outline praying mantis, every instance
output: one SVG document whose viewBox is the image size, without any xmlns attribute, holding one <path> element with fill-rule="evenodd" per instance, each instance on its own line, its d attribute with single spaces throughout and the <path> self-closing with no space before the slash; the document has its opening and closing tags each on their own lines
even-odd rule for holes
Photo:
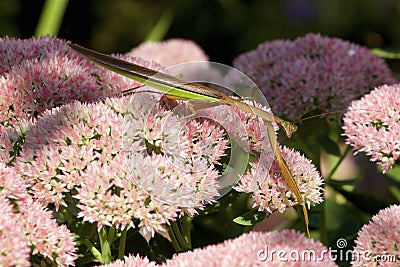
<svg viewBox="0 0 400 267">
<path fill-rule="evenodd" d="M 165 93 L 167 97 L 178 98 L 178 99 L 195 101 L 216 102 L 237 108 L 255 115 L 261 118 L 266 123 L 268 136 L 270 142 L 277 162 L 281 170 L 283 176 L 296 197 L 298 204 L 302 206 L 308 238 L 310 237 L 308 213 L 305 202 L 290 170 L 280 151 L 278 141 L 272 123 L 276 122 L 289 138 L 297 131 L 297 126 L 273 114 L 255 106 L 251 106 L 240 100 L 231 97 L 217 90 L 198 83 L 187 82 L 179 78 L 156 71 L 94 51 L 75 44 L 68 44 L 71 48 L 82 55 L 89 60 L 107 69 L 139 82 L 144 83 L 148 86 L 161 91 Z"/>
</svg>

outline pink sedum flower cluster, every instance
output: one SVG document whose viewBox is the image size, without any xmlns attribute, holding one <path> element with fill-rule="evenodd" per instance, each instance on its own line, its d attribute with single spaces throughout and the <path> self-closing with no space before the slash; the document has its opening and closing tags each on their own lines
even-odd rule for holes
<svg viewBox="0 0 400 267">
<path fill-rule="evenodd" d="M 384 84 L 394 84 L 396 80 L 383 59 L 371 53 L 369 49 L 340 39 L 327 37 L 317 34 L 308 34 L 292 41 L 286 40 L 276 40 L 260 44 L 255 50 L 242 54 L 235 59 L 234 66 L 255 81 L 267 98 L 273 111 L 278 115 L 293 120 L 312 109 L 317 109 L 323 112 L 334 112 L 345 109 L 352 100 L 360 97 L 371 90 L 376 86 Z"/>
<path fill-rule="evenodd" d="M 255 158 L 255 162 L 250 162 L 251 168 L 241 176 L 238 184 L 233 188 L 240 192 L 252 193 L 254 204 L 260 210 L 264 210 L 271 213 L 277 210 L 282 212 L 288 207 L 296 205 L 298 201 L 282 175 L 280 168 L 275 158 L 268 136 L 266 125 L 257 117 L 248 112 L 243 111 L 236 108 L 222 106 L 218 106 L 204 111 L 198 111 L 199 116 L 213 117 L 216 121 L 221 122 L 231 139 L 235 140 L 240 145 L 252 156 Z M 311 161 L 296 151 L 287 147 L 281 147 L 281 152 L 288 165 L 303 196 L 307 205 L 322 203 L 323 199 L 322 189 L 323 179 Z M 257 107 L 270 111 L 258 104 Z M 249 100 L 248 105 L 253 105 Z"/>
<path fill-rule="evenodd" d="M 28 246 L 28 241 L 25 232 L 23 224 L 18 220 L 18 216 L 13 211 L 13 207 L 9 200 L 0 191 L 0 208 L 1 212 L 0 229 L 0 266 L 30 266 L 29 258 L 30 250 Z"/>
<path fill-rule="evenodd" d="M 166 223 L 177 218 L 181 213 L 195 214 L 197 209 L 202 209 L 205 204 L 213 202 L 218 195 L 218 171 L 214 168 L 227 147 L 224 132 L 219 126 L 211 122 L 193 120 L 188 122 L 182 121 L 169 110 L 153 99 L 155 94 L 142 93 L 132 96 L 108 99 L 103 102 L 84 104 L 76 101 L 70 104 L 44 112 L 26 133 L 26 139 L 22 150 L 15 163 L 28 185 L 30 192 L 45 205 L 52 204 L 58 209 L 62 206 L 67 206 L 65 197 L 70 194 L 79 201 L 78 205 L 79 211 L 78 216 L 91 223 L 97 223 L 98 227 L 115 225 L 119 230 L 127 226 L 139 227 L 144 235 L 153 235 L 155 231 L 163 231 Z"/>
<path fill-rule="evenodd" d="M 71 233 L 64 224 L 59 226 L 53 217 L 51 212 L 38 202 L 33 200 L 26 190 L 26 186 L 17 170 L 12 167 L 7 167 L 2 163 L 0 163 L 0 204 L 2 212 L 2 216 L 0 222 L 0 266 L 30 266 L 29 257 L 36 257 L 41 261 L 54 264 L 58 266 L 72 266 L 77 257 L 76 253 L 75 242 Z"/>
<path fill-rule="evenodd" d="M 52 38 L 47 36 L 36 38 L 37 37 L 25 39 L 12 38 L 6 37 L 0 38 L 0 75 L 10 71 L 13 67 L 18 65 L 25 61 L 28 61 L 34 59 L 40 60 L 44 58 L 52 57 L 53 53 L 62 53 L 67 54 L 69 49 L 64 40 L 56 38 Z"/>
<path fill-rule="evenodd" d="M 208 57 L 202 49 L 197 44 L 190 40 L 180 39 L 171 39 L 161 42 L 147 42 L 142 44 L 137 47 L 133 48 L 127 55 L 143 58 L 147 60 L 153 60 L 157 62 L 166 67 L 176 65 L 182 63 L 196 61 L 208 61 Z"/>
<path fill-rule="evenodd" d="M 155 267 L 157 266 L 155 262 L 153 262 L 149 261 L 146 257 L 144 258 L 141 257 L 137 255 L 138 256 L 128 255 L 130 256 L 125 256 L 123 260 L 118 259 L 109 264 L 98 266 L 101 267 Z"/>
<path fill-rule="evenodd" d="M 161 266 L 170 267 L 176 267 L 191 266 L 195 267 L 210 266 L 242 266 L 240 267 L 260 266 L 337 266 L 334 262 L 329 259 L 328 249 L 319 242 L 306 238 L 302 233 L 292 230 L 285 230 L 277 232 L 252 232 L 216 245 L 212 245 L 176 255 Z M 310 251 L 314 251 L 317 258 L 301 258 L 305 251 Z M 278 258 L 277 253 L 282 250 L 286 253 L 283 258 Z"/>
<path fill-rule="evenodd" d="M 287 207 L 291 207 L 297 204 L 298 200 L 287 184 L 282 174 L 279 166 L 276 160 L 274 160 L 270 169 L 264 163 L 257 160 L 255 163 L 250 163 L 252 167 L 241 179 L 239 184 L 234 188 L 240 192 L 252 192 L 252 197 L 254 201 L 254 207 L 271 213 L 277 210 L 283 212 Z M 322 203 L 323 199 L 322 189 L 323 179 L 311 161 L 296 151 L 284 146 L 279 149 L 281 149 L 282 156 L 286 161 L 288 166 L 292 173 L 294 178 L 307 205 Z"/>
<path fill-rule="evenodd" d="M 313 267 L 322 266 L 338 266 L 330 258 L 327 247 L 317 241 L 307 238 L 304 234 L 294 230 L 284 230 L 272 232 L 253 232 L 242 235 L 234 239 L 227 240 L 222 243 L 208 246 L 177 254 L 174 257 L 159 265 L 149 262 L 147 258 L 135 257 L 131 255 L 129 257 L 125 257 L 124 261 L 118 260 L 108 265 L 102 265 L 105 267 L 129 267 L 134 266 L 139 267 L 146 266 L 151 267 L 155 266 L 166 267 L 201 267 L 210 266 L 214 267 L 221 266 L 225 267 L 232 266 L 248 267 L 259 266 L 308 266 Z"/>
<path fill-rule="evenodd" d="M 47 37 L 24 40 L 0 38 L 3 49 L 0 53 L 1 70 L 0 81 L 0 206 L 4 206 L 6 220 L 0 222 L 0 227 L 9 228 L 11 218 L 22 223 L 14 227 L 24 229 L 11 235 L 0 235 L 0 243 L 4 241 L 5 260 L 11 259 L 16 252 L 10 250 L 10 246 L 21 246 L 19 264 L 25 266 L 27 257 L 47 263 L 63 266 L 73 265 L 77 257 L 74 239 L 65 225 L 58 226 L 47 207 L 60 211 L 76 211 L 72 216 L 97 225 L 98 229 L 113 226 L 119 231 L 128 227 L 139 228 L 144 237 L 154 236 L 155 232 L 165 233 L 165 225 L 183 215 L 193 216 L 207 204 L 212 203 L 220 196 L 221 159 L 225 157 L 230 143 L 227 137 L 235 139 L 245 152 L 256 159 L 235 189 L 242 192 L 252 192 L 257 208 L 270 212 L 295 205 L 296 199 L 284 180 L 276 163 L 272 163 L 273 155 L 264 124 L 252 114 L 230 107 L 201 110 L 194 117 L 190 117 L 190 106 L 184 102 L 168 100 L 157 94 L 140 92 L 131 96 L 118 97 L 114 94 L 140 84 L 96 66 L 70 50 L 64 40 Z M 181 266 L 200 256 L 199 267 L 208 261 L 217 263 L 254 262 L 256 254 L 249 258 L 230 257 L 222 258 L 205 256 L 222 247 L 234 255 L 234 249 L 249 243 L 245 256 L 256 252 L 256 239 L 260 239 L 263 247 L 268 239 L 280 242 L 275 234 L 258 234 L 254 233 L 204 250 L 185 253 L 166 263 L 167 266 Z M 321 202 L 321 177 L 310 162 L 297 152 L 284 147 L 282 152 L 308 204 Z M 207 60 L 206 55 L 190 42 L 172 40 L 158 45 L 163 55 L 168 54 L 165 50 L 172 49 L 181 53 L 168 59 L 159 59 L 166 65 L 192 60 Z M 157 70 L 161 69 L 160 65 L 133 56 L 133 52 L 117 57 Z M 115 265 L 154 266 L 146 259 L 130 256 Z M 305 238 L 294 232 L 283 232 L 279 234 L 289 240 L 303 242 Z M 145 87 L 137 91 L 146 91 Z"/>
<path fill-rule="evenodd" d="M 352 261 L 352 266 L 398 266 L 400 259 L 400 238 L 399 234 L 400 230 L 400 205 L 394 205 L 382 210 L 376 215 L 372 219 L 370 223 L 366 225 L 359 231 L 358 236 L 355 242 L 354 254 L 359 256 Z M 378 257 L 378 264 L 374 261 L 374 257 Z"/>
<path fill-rule="evenodd" d="M 59 266 L 69 266 L 74 265 L 74 261 L 77 259 L 76 248 L 76 244 L 72 234 L 66 225 L 58 225 L 56 221 L 53 217 L 51 211 L 37 201 L 30 199 L 19 207 L 21 210 L 21 218 L 24 223 L 26 233 L 29 240 L 29 246 L 33 248 L 32 253 L 33 257 L 37 255 L 45 261 L 53 263 Z"/>
<path fill-rule="evenodd" d="M 386 85 L 378 87 L 370 93 L 359 100 L 353 102 L 344 116 L 344 123 L 343 128 L 346 139 L 346 143 L 351 145 L 356 151 L 355 153 L 363 152 L 370 156 L 372 162 L 376 162 L 383 168 L 383 172 L 387 172 L 397 161 L 400 155 L 400 143 L 399 139 L 400 133 L 400 84 L 395 84 L 390 86 Z"/>
<path fill-rule="evenodd" d="M 7 167 L 4 163 L 0 162 L 0 194 L 8 199 L 12 203 L 18 206 L 25 201 L 30 198 L 26 190 L 26 185 L 21 179 L 19 172 L 13 167 Z"/>
<path fill-rule="evenodd" d="M 7 165 L 11 165 L 14 160 L 16 156 L 19 152 L 24 142 L 26 133 L 32 123 L 25 120 L 21 120 L 18 125 L 12 127 L 10 126 L 3 128 L 3 131 L 0 130 L 0 162 L 1 162 Z"/>
<path fill-rule="evenodd" d="M 66 104 L 74 100 L 78 100 L 86 102 L 91 102 L 108 95 L 117 93 L 123 90 L 138 86 L 139 83 L 106 70 L 92 63 L 70 49 L 66 41 L 46 36 L 38 38 L 23 39 L 7 38 L 0 38 L 0 55 L 0 130 L 4 130 L 4 127 L 18 125 L 21 119 L 30 120 L 47 109 Z M 122 59 L 157 69 L 162 68 L 158 65 L 126 55 L 119 55 Z"/>
</svg>

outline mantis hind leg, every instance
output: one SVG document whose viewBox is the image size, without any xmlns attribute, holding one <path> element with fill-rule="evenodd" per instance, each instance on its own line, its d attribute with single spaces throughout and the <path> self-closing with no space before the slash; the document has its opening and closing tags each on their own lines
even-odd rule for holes
<svg viewBox="0 0 400 267">
<path fill-rule="evenodd" d="M 307 209 L 305 202 L 303 198 L 296 182 L 286 162 L 282 156 L 277 139 L 273 126 L 271 122 L 266 122 L 267 124 L 268 136 L 276 158 L 276 160 L 281 170 L 281 172 L 287 183 L 293 192 L 297 199 L 298 204 L 302 206 L 306 228 L 307 234 L 310 238 L 309 225 L 309 221 Z"/>
</svg>

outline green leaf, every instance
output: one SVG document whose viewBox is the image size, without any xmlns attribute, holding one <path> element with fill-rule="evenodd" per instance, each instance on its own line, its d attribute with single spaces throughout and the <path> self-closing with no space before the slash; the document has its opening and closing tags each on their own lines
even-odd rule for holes
<svg viewBox="0 0 400 267">
<path fill-rule="evenodd" d="M 392 195 L 397 201 L 400 201 L 400 170 L 399 166 L 396 166 L 392 169 L 391 169 L 384 175 L 385 181 L 388 185 L 389 187 L 389 191 Z"/>
<path fill-rule="evenodd" d="M 338 143 L 329 138 L 329 137 L 325 135 L 322 135 L 318 136 L 318 141 L 321 146 L 327 153 L 332 155 L 339 156 L 339 158 L 342 154 L 338 145 Z"/>
<path fill-rule="evenodd" d="M 385 177 L 391 178 L 386 180 L 386 181 L 393 185 L 395 185 L 399 186 L 400 184 L 400 167 L 396 165 L 391 169 L 385 173 Z M 380 172 L 382 172 L 382 169 L 380 169 Z"/>
<path fill-rule="evenodd" d="M 259 211 L 254 209 L 247 212 L 233 219 L 234 222 L 240 225 L 248 226 L 252 226 L 260 222 L 266 218 L 266 212 L 264 211 Z"/>
<path fill-rule="evenodd" d="M 389 191 L 397 200 L 398 201 L 400 202 L 400 189 L 397 187 L 393 186 L 389 186 Z"/>
</svg>

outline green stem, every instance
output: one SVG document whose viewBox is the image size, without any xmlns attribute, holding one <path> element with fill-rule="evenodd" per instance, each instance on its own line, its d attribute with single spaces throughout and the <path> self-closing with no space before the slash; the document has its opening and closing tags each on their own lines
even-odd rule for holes
<svg viewBox="0 0 400 267">
<path fill-rule="evenodd" d="M 108 233 L 107 238 L 107 242 L 111 245 L 113 243 L 116 230 L 114 226 L 111 226 Z"/>
<path fill-rule="evenodd" d="M 46 0 L 41 14 L 39 20 L 37 27 L 35 31 L 35 35 L 36 37 L 44 35 L 49 35 L 54 36 L 58 34 L 64 15 L 66 8 L 68 4 L 68 0 Z"/>
<path fill-rule="evenodd" d="M 101 249 L 101 264 L 107 264 L 111 262 L 111 245 L 109 242 L 110 234 L 109 232 L 108 234 L 105 226 L 104 226 L 100 229 L 99 234 L 99 238 Z M 114 227 L 111 227 L 110 231 L 111 232 L 112 231 L 111 229 Z"/>
<path fill-rule="evenodd" d="M 177 221 L 173 221 L 172 223 L 171 221 L 171 225 L 180 246 L 182 249 L 182 251 L 185 251 L 190 249 L 190 247 L 187 243 L 184 237 L 182 236 L 181 231 L 179 228 Z"/>
<path fill-rule="evenodd" d="M 191 242 L 191 237 L 190 233 L 191 227 L 191 223 L 193 219 L 194 218 L 187 216 L 183 216 L 180 221 L 181 223 L 182 235 L 189 249 L 193 248 L 192 247 Z"/>
<path fill-rule="evenodd" d="M 102 255 L 97 249 L 89 240 L 85 239 L 81 241 L 83 242 L 82 243 L 86 245 L 86 246 L 98 262 L 102 263 L 103 260 Z"/>
<path fill-rule="evenodd" d="M 171 225 L 167 224 L 166 227 L 169 235 L 171 239 L 172 244 L 176 252 L 178 252 L 182 251 L 182 250 L 178 241 L 173 230 Z"/>
<path fill-rule="evenodd" d="M 126 243 L 127 234 L 128 226 L 126 226 L 123 230 L 121 234 L 120 241 L 120 243 L 118 253 L 118 258 L 122 260 L 124 256 Z"/>
<path fill-rule="evenodd" d="M 170 10 L 165 10 L 161 16 L 157 23 L 150 32 L 145 38 L 146 43 L 150 41 L 154 42 L 158 42 L 162 40 L 165 36 L 167 32 L 171 25 L 174 16 L 172 11 Z"/>
<path fill-rule="evenodd" d="M 61 213 L 64 218 L 65 218 L 68 223 L 69 226 L 73 221 L 72 217 L 69 213 L 67 209 L 64 207 L 61 208 Z"/>
</svg>

